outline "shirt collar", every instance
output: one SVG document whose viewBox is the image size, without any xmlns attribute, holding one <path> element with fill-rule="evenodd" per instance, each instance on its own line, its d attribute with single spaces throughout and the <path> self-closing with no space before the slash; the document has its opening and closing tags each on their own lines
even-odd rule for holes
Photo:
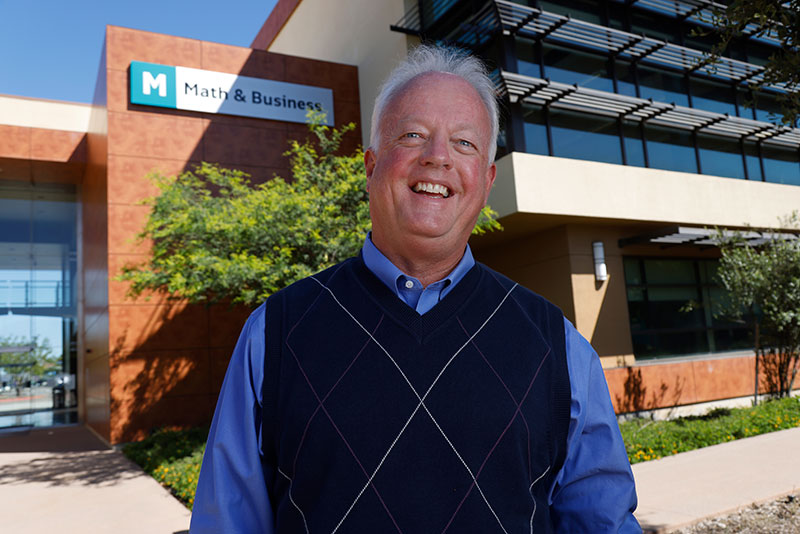
<svg viewBox="0 0 800 534">
<path fill-rule="evenodd" d="M 371 231 L 366 238 L 362 250 L 363 261 L 368 269 L 396 294 L 398 293 L 397 284 L 398 278 L 403 277 L 415 279 L 404 273 L 389 260 L 374 244 L 371 239 Z M 468 243 L 467 245 L 464 254 L 459 262 L 456 266 L 448 275 L 438 282 L 449 281 L 446 285 L 446 292 L 449 292 L 457 284 L 461 281 L 466 274 L 474 265 L 475 261 Z"/>
</svg>

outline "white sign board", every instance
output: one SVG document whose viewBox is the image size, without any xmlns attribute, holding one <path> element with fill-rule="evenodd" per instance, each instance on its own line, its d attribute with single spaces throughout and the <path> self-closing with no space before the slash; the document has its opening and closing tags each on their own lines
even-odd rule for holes
<svg viewBox="0 0 800 534">
<path fill-rule="evenodd" d="M 154 106 L 185 110 L 261 118 L 289 122 L 306 123 L 309 110 L 325 113 L 325 124 L 332 126 L 334 122 L 333 109 L 333 93 L 331 89 L 275 81 L 212 71 L 132 61 L 130 67 L 130 102 L 134 104 Z"/>
</svg>

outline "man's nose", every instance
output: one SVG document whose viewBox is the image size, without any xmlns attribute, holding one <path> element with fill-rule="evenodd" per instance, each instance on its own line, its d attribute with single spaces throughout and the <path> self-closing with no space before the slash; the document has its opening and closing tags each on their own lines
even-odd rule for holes
<svg viewBox="0 0 800 534">
<path fill-rule="evenodd" d="M 425 146 L 420 158 L 421 165 L 429 165 L 448 169 L 452 168 L 452 160 L 451 147 L 448 139 L 438 135 L 432 135 L 429 139 Z"/>
</svg>

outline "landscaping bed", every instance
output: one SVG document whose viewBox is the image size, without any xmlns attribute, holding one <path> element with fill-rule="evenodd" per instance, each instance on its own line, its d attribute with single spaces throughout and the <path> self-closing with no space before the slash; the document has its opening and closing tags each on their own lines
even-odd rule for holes
<svg viewBox="0 0 800 534">
<path fill-rule="evenodd" d="M 122 449 L 123 453 L 164 486 L 191 510 L 193 505 L 196 487 L 208 432 L 208 427 L 185 430 L 158 430 L 143 441 L 126 444 Z"/>
<path fill-rule="evenodd" d="M 765 402 L 753 408 L 720 408 L 712 410 L 706 415 L 684 417 L 671 420 L 655 421 L 648 419 L 637 419 L 621 423 L 620 427 L 631 464 L 663 457 L 737 439 L 800 426 L 800 398 L 787 398 Z M 168 489 L 190 509 L 193 505 L 195 491 L 207 435 L 209 428 L 196 428 L 182 431 L 160 430 L 141 442 L 126 444 L 122 452 Z"/>
<path fill-rule="evenodd" d="M 766 433 L 800 426 L 800 398 L 795 397 L 763 402 L 756 407 L 742 408 L 714 408 L 705 415 L 683 417 L 670 420 L 656 421 L 644 418 L 621 423 L 620 428 L 629 458 L 632 464 L 655 459 L 708 446 Z"/>
</svg>

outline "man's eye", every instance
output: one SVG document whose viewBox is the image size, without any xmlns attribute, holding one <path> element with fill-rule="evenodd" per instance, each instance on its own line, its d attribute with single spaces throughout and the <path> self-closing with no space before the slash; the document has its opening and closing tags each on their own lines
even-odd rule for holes
<svg viewBox="0 0 800 534">
<path fill-rule="evenodd" d="M 420 134 L 416 132 L 409 132 L 405 134 L 404 133 L 404 137 L 409 138 L 421 138 L 421 134 Z"/>
<path fill-rule="evenodd" d="M 467 147 L 474 147 L 474 144 L 471 142 L 467 140 L 462 139 L 458 141 L 458 143 L 459 145 Z"/>
</svg>

